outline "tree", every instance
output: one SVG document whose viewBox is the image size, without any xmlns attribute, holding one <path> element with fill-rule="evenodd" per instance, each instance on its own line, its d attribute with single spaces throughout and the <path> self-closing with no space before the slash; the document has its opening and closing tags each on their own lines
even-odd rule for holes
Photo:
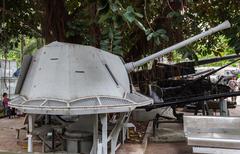
<svg viewBox="0 0 240 154">
<path fill-rule="evenodd" d="M 203 55 L 213 53 L 219 56 L 226 49 L 216 48 L 216 44 L 224 37 L 227 49 L 232 47 L 237 53 L 240 50 L 239 31 L 240 18 L 237 13 L 240 6 L 238 1 L 234 0 L 215 0 L 205 1 L 195 0 L 191 2 L 184 0 L 137 0 L 133 1 L 113 0 L 84 0 L 80 1 L 76 0 L 37 0 L 33 1 L 25 0 L 14 1 L 10 0 L 1 0 L 1 4 L 5 2 L 5 6 L 1 5 L 0 10 L 2 15 L 1 34 L 1 44 L 10 48 L 18 44 L 22 35 L 26 36 L 39 38 L 40 37 L 44 38 L 45 42 L 49 43 L 56 40 L 66 42 L 90 45 L 124 56 L 126 61 L 133 60 L 160 50 L 161 49 L 181 41 L 203 30 L 216 25 L 227 19 L 233 24 L 233 28 L 224 31 L 216 35 L 210 36 L 198 42 L 177 51 L 188 58 L 197 58 L 196 53 Z M 172 59 L 174 55 L 170 54 L 168 58 Z"/>
</svg>

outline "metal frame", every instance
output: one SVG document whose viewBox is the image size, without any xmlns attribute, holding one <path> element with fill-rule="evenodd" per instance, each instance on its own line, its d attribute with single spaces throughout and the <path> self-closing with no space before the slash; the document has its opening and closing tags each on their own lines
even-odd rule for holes
<svg viewBox="0 0 240 154">
<path fill-rule="evenodd" d="M 19 109 L 26 113 L 36 114 L 69 115 L 76 115 L 97 114 L 105 113 L 124 112 L 129 112 L 136 108 L 137 107 L 147 105 L 151 103 L 152 103 L 152 99 L 151 99 L 141 94 L 136 92 L 134 93 L 128 93 L 125 97 L 125 98 L 120 99 L 122 98 L 107 96 L 97 96 L 81 98 L 68 102 L 63 100 L 51 99 L 46 99 L 42 98 L 42 99 L 29 100 L 22 96 L 19 96 L 12 101 L 10 103 L 11 107 L 14 107 Z M 97 102 L 97 104 L 85 105 L 85 102 L 90 100 L 93 99 Z M 113 101 L 107 105 L 103 105 L 104 99 L 110 99 Z M 74 102 L 80 104 L 77 106 L 73 106 Z M 35 101 L 39 101 L 36 105 L 32 103 Z M 138 99 L 134 99 L 130 97 L 134 96 Z M 55 105 L 49 105 L 49 103 L 53 103 Z M 117 104 L 116 103 L 116 102 L 122 102 Z"/>
<path fill-rule="evenodd" d="M 203 147 L 193 147 L 193 153 L 197 153 L 208 154 L 239 154 L 240 152 L 240 150 L 238 149 L 227 149 L 219 148 Z"/>
<path fill-rule="evenodd" d="M 117 147 L 117 143 L 119 135 L 124 126 L 125 123 L 127 123 L 130 115 L 130 112 L 126 113 L 120 113 L 120 116 L 117 122 L 112 130 L 108 136 L 108 131 L 107 114 L 96 114 L 95 117 L 93 131 L 93 145 L 90 154 L 107 154 L 108 152 L 108 142 L 111 142 L 111 149 L 110 153 L 113 154 L 115 154 Z M 99 118 L 102 125 L 102 129 L 101 136 L 99 136 L 98 131 L 98 122 Z"/>
<path fill-rule="evenodd" d="M 240 140 L 239 130 L 240 126 L 240 118 L 238 117 L 228 117 L 206 116 L 184 116 L 184 129 L 185 137 L 186 135 L 188 141 L 188 145 L 194 146 L 193 151 L 197 153 L 227 153 L 239 153 L 240 149 L 239 150 Z"/>
</svg>

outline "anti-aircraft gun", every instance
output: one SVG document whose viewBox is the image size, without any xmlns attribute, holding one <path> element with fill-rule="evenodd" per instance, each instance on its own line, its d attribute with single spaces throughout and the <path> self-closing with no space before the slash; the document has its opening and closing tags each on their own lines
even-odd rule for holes
<svg viewBox="0 0 240 154">
<path fill-rule="evenodd" d="M 200 96 L 204 96 L 207 91 L 209 95 L 210 94 L 226 93 L 230 92 L 230 87 L 226 85 L 220 84 L 224 78 L 220 78 L 215 83 L 211 82 L 209 77 L 215 73 L 236 62 L 239 60 L 240 56 L 235 54 L 217 58 L 212 58 L 200 60 L 196 62 L 195 61 L 185 62 L 169 65 L 171 64 L 160 64 L 149 70 L 141 70 L 132 74 L 132 80 L 135 85 L 140 88 L 141 93 L 144 93 L 145 95 L 149 95 L 149 85 L 152 86 L 151 90 L 157 93 L 157 94 L 162 100 L 162 101 L 166 103 L 171 102 L 177 102 L 184 99 L 185 100 L 194 97 Z M 232 60 L 237 58 L 231 63 L 219 68 L 216 70 L 210 69 L 200 72 L 196 72 L 195 67 L 196 66 L 217 62 L 223 60 Z M 185 102 L 189 104 L 189 101 Z"/>
<path fill-rule="evenodd" d="M 203 74 L 199 73 L 194 77 L 191 74 L 190 78 L 170 79 L 160 80 L 156 80 L 151 86 L 151 90 L 159 96 L 162 100 L 162 102 L 159 102 L 155 103 L 155 108 L 160 107 L 178 105 L 183 105 L 195 102 L 210 100 L 218 98 L 223 98 L 240 95 L 239 94 L 239 92 L 232 92 L 231 88 L 227 85 L 223 84 L 220 84 L 220 82 L 223 78 L 220 77 L 217 82 L 212 82 L 209 77 L 211 75 L 240 60 L 240 58 L 237 59 L 215 70 L 209 69 L 211 70 L 205 71 L 204 70 Z M 146 107 L 149 109 L 152 107 Z M 233 102 L 231 103 L 235 103 L 237 102 Z"/>
<path fill-rule="evenodd" d="M 135 81 L 139 83 L 140 92 L 148 95 L 152 95 L 149 92 L 154 90 L 153 88 L 149 88 L 149 85 L 152 86 L 155 84 L 154 88 L 159 90 L 158 94 L 157 94 L 160 99 L 155 100 L 155 105 L 144 107 L 145 108 L 150 109 L 181 104 L 186 104 L 194 102 L 225 97 L 235 96 L 240 94 L 239 92 L 230 92 L 230 88 L 228 86 L 219 84 L 214 84 L 204 79 L 229 65 L 235 63 L 240 59 L 238 59 L 231 63 L 224 66 L 217 70 L 211 71 L 202 77 L 194 79 L 186 80 L 173 80 L 168 78 L 187 75 L 196 73 L 194 67 L 197 66 L 224 60 L 234 59 L 239 58 L 239 55 L 231 55 L 223 57 L 207 59 L 196 62 L 186 62 L 180 63 L 173 65 L 160 64 L 158 69 L 155 68 L 159 66 L 154 66 L 156 73 L 151 70 L 142 70 L 133 73 L 133 82 Z M 130 73 L 133 69 L 146 63 L 146 61 L 152 60 L 158 57 L 168 53 L 183 46 L 187 44 L 187 42 L 194 39 L 194 37 L 189 40 L 189 39 L 149 56 L 138 61 L 125 64 Z M 209 95 L 205 95 L 206 91 Z M 141 88 L 142 85 L 145 88 Z M 158 102 L 160 100 L 163 102 Z"/>
<path fill-rule="evenodd" d="M 138 61 L 125 64 L 119 56 L 104 51 L 93 47 L 81 45 L 56 42 L 51 43 L 38 50 L 33 56 L 25 57 L 23 62 L 19 79 L 16 90 L 17 97 L 10 102 L 11 107 L 16 108 L 28 114 L 29 120 L 29 129 L 28 142 L 32 143 L 31 135 L 33 126 L 33 115 L 71 116 L 78 115 L 78 121 L 72 124 L 64 125 L 65 129 L 66 147 L 73 143 L 72 136 L 84 136 L 93 139 L 90 146 L 81 146 L 84 147 L 92 147 L 79 152 L 96 154 L 100 147 L 103 154 L 108 153 L 107 143 L 111 141 L 111 153 L 114 154 L 116 149 L 118 136 L 122 126 L 127 121 L 129 113 L 137 107 L 153 104 L 153 99 L 136 92 L 129 79 L 129 73 L 138 67 L 158 57 L 180 48 L 216 32 L 230 27 L 230 23 L 227 21 L 219 25 L 191 38 L 165 49 Z M 107 118 L 107 113 L 121 113 L 117 122 L 108 137 L 107 127 L 108 123 Z M 99 131 L 99 123 L 102 123 L 101 131 L 102 135 L 98 135 Z M 32 153 L 32 144 L 28 145 L 28 151 Z M 81 149 L 75 146 L 69 150 Z M 75 153 L 80 151 L 68 151 Z M 84 123 L 84 127 L 80 124 Z"/>
<path fill-rule="evenodd" d="M 151 65 L 154 66 L 150 69 L 142 69 L 136 72 L 132 73 L 132 76 L 133 82 L 143 82 L 147 80 L 153 81 L 156 80 L 164 80 L 175 77 L 181 77 L 193 74 L 193 75 L 201 74 L 201 72 L 199 72 L 196 74 L 196 70 L 195 67 L 208 64 L 217 62 L 225 60 L 231 60 L 235 59 L 240 58 L 240 55 L 236 54 L 231 54 L 233 55 L 228 55 L 226 56 L 213 58 L 203 59 L 195 61 L 182 62 L 174 64 L 168 64 L 156 62 L 153 64 Z"/>
</svg>

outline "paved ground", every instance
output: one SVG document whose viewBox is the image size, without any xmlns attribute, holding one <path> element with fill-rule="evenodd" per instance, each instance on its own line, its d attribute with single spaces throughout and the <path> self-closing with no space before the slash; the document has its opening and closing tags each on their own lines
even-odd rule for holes
<svg viewBox="0 0 240 154">
<path fill-rule="evenodd" d="M 126 144 L 122 145 L 117 151 L 116 154 L 143 154 L 145 149 L 143 145 L 141 144 Z"/>
<path fill-rule="evenodd" d="M 16 128 L 22 126 L 24 118 L 23 117 L 19 117 L 17 118 L 12 119 L 4 118 L 0 118 L 0 153 L 6 153 L 6 151 L 17 153 L 25 153 L 26 151 L 27 146 L 26 135 L 26 131 L 21 131 L 20 137 L 20 141 L 16 139 Z M 146 154 L 191 154 L 192 150 L 190 146 L 188 146 L 186 142 L 176 142 L 174 143 L 148 143 L 145 153 Z M 144 145 L 138 144 L 126 144 L 120 148 L 117 152 L 117 154 L 143 154 L 145 149 Z M 240 116 L 240 106 L 239 106 L 235 109 L 230 109 L 230 115 L 233 116 Z M 36 144 L 34 147 L 34 151 L 41 151 L 40 146 Z M 176 129 L 182 128 L 182 126 L 176 125 Z M 174 130 L 174 124 L 172 127 Z"/>
<path fill-rule="evenodd" d="M 142 146 L 138 144 L 134 145 L 135 144 L 126 144 L 120 148 L 117 152 L 117 154 L 192 154 L 192 150 L 191 146 L 188 146 L 186 142 L 175 142 L 171 143 L 148 143 L 146 150 L 145 152 L 143 147 L 144 146 Z M 237 108 L 229 110 L 230 114 L 230 116 L 240 116 L 240 106 L 237 106 Z M 182 126 L 181 125 L 177 125 L 169 124 L 170 128 L 174 129 L 175 126 L 178 133 L 180 128 L 181 130 Z M 194 115 L 191 113 L 186 113 L 186 115 Z"/>
<path fill-rule="evenodd" d="M 147 148 L 145 152 L 145 154 L 192 154 L 192 150 L 190 146 L 187 146 L 187 144 L 183 142 L 179 143 L 161 143 L 163 144 L 156 143 L 152 143 L 148 144 Z"/>
<path fill-rule="evenodd" d="M 19 118 L 10 119 L 6 118 L 1 118 L 0 121 L 0 132 L 1 130 L 0 137 L 0 147 L 1 151 L 6 151 L 4 150 L 18 152 L 26 151 L 23 144 L 19 144 L 16 138 L 16 133 L 17 135 L 15 128 L 19 126 L 23 125 L 23 117 Z M 21 137 L 21 138 L 25 138 L 22 135 L 25 133 L 21 133 Z"/>
<path fill-rule="evenodd" d="M 156 132 L 156 136 L 154 137 L 151 136 L 149 139 L 148 144 L 146 149 L 145 150 L 144 145 L 138 144 L 123 144 L 117 152 L 117 154 L 192 154 L 192 150 L 191 146 L 188 146 L 183 137 L 183 135 L 184 137 L 182 124 L 176 123 L 165 123 L 160 125 L 158 130 Z M 174 141 L 178 141 L 179 142 L 174 142 Z"/>
<path fill-rule="evenodd" d="M 16 128 L 23 127 L 24 117 L 18 117 L 11 119 L 7 118 L 0 118 L 0 152 L 2 153 L 6 153 L 6 151 L 11 152 L 18 153 L 22 152 L 26 152 L 27 150 L 27 149 L 26 130 L 21 130 L 20 133 L 20 137 L 19 141 L 16 137 L 17 133 Z M 40 151 L 41 151 L 40 146 L 36 144 L 38 146 L 34 146 L 37 147 L 33 150 Z"/>
</svg>

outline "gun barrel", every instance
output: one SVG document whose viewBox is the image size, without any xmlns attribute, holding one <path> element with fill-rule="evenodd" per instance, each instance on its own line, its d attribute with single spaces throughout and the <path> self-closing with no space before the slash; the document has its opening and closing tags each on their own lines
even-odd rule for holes
<svg viewBox="0 0 240 154">
<path fill-rule="evenodd" d="M 212 34 L 221 30 L 226 29 L 231 27 L 231 25 L 229 21 L 226 21 L 221 24 L 217 26 L 199 34 L 181 42 L 169 47 L 158 52 L 142 59 L 135 62 L 132 62 L 125 64 L 125 66 L 129 73 L 130 72 L 134 70 L 134 69 L 140 66 L 145 64 L 146 63 L 155 59 L 156 58 L 171 52 L 174 50 L 178 49 L 187 45 L 200 39 L 204 37 Z"/>
<path fill-rule="evenodd" d="M 199 60 L 195 66 L 197 66 L 207 64 L 216 62 L 224 60 L 228 60 L 233 59 L 240 58 L 240 55 L 236 54 L 232 54 L 234 55 L 229 55 L 222 57 L 213 58 L 207 59 Z"/>
</svg>

